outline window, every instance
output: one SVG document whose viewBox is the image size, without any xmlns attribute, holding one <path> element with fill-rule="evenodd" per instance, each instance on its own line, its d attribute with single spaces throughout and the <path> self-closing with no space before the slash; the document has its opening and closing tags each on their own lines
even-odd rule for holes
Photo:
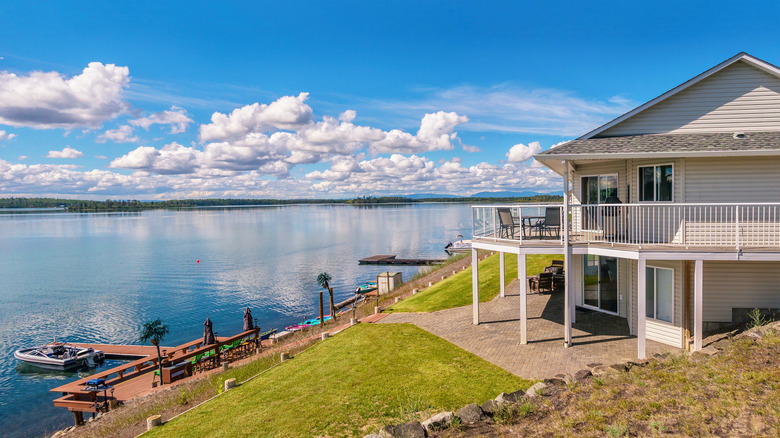
<svg viewBox="0 0 780 438">
<path fill-rule="evenodd" d="M 646 317 L 671 323 L 673 322 L 674 306 L 674 270 L 666 268 L 646 267 Z"/>
<path fill-rule="evenodd" d="M 649 201 L 651 202 L 664 201 L 669 202 L 673 201 L 673 165 L 669 164 L 665 165 L 647 166 L 638 168 L 639 180 L 639 200 L 643 202 Z"/>
<path fill-rule="evenodd" d="M 618 176 L 615 174 L 609 175 L 587 176 L 581 178 L 581 200 L 583 204 L 595 205 L 608 202 L 608 200 L 614 202 L 618 195 Z"/>
</svg>

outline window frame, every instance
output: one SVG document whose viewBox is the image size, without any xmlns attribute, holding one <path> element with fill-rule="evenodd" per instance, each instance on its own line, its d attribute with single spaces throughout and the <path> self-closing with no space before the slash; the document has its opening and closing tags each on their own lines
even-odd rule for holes
<svg viewBox="0 0 780 438">
<path fill-rule="evenodd" d="M 674 324 L 675 315 L 676 311 L 675 306 L 675 293 L 676 295 L 675 286 L 675 269 L 667 267 L 651 265 L 646 265 L 646 269 L 653 269 L 653 280 L 654 290 L 652 291 L 653 301 L 653 317 L 647 316 L 645 318 L 663 323 Z M 667 270 L 672 272 L 672 281 L 671 285 L 672 289 L 671 293 L 672 309 L 671 321 L 667 321 L 657 318 L 658 314 L 658 301 L 657 292 L 658 288 L 657 271 L 660 269 Z M 650 292 L 646 287 L 645 293 L 649 296 Z M 650 309 L 646 309 L 646 313 Z"/>
<path fill-rule="evenodd" d="M 637 165 L 637 189 L 636 191 L 638 203 L 675 203 L 675 191 L 676 181 L 675 174 L 676 174 L 674 162 L 669 162 L 667 163 L 662 163 L 641 165 Z M 654 179 L 657 173 L 656 169 L 663 166 L 671 166 L 672 170 L 672 181 L 671 200 L 667 201 L 662 201 L 658 200 L 658 182 Z M 653 188 L 653 200 L 649 201 L 645 201 L 641 200 L 642 188 L 643 184 L 641 172 L 642 168 L 653 168 L 653 175 L 654 181 Z"/>
</svg>

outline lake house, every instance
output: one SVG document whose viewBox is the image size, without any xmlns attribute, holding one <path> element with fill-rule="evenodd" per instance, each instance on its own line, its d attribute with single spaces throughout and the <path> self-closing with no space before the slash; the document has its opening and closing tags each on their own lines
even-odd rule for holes
<svg viewBox="0 0 780 438">
<path fill-rule="evenodd" d="M 646 357 L 646 339 L 693 351 L 701 349 L 704 332 L 742 320 L 752 308 L 780 309 L 780 68 L 742 52 L 648 102 L 577 139 L 536 155 L 535 159 L 563 177 L 566 196 L 560 205 L 494 205 L 473 207 L 473 260 L 478 249 L 518 254 L 518 272 L 525 272 L 526 254 L 561 254 L 565 260 L 564 289 L 567 310 L 564 320 L 564 344 L 571 347 L 571 326 L 575 321 L 575 306 L 626 318 L 631 334 L 637 337 L 637 357 Z M 526 282 L 521 280 L 521 343 L 533 340 L 533 333 L 526 333 Z M 474 269 L 474 323 L 479 324 L 478 269 Z"/>
</svg>

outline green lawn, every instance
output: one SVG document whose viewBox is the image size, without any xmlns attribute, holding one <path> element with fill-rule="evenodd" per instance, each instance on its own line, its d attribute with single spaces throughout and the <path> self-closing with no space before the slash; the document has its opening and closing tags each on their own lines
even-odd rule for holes
<svg viewBox="0 0 780 438">
<path fill-rule="evenodd" d="M 471 402 L 482 402 L 501 393 L 529 387 L 532 383 L 511 374 L 448 342 L 412 325 L 404 324 L 360 324 L 307 350 L 291 360 L 150 432 L 148 436 L 191 437 L 212 436 L 259 436 L 268 437 L 351 436 L 360 437 L 378 430 L 381 426 L 416 419 L 420 420 L 439 411 L 456 409 Z"/>
<path fill-rule="evenodd" d="M 468 268 L 444 280 L 425 290 L 390 307 L 385 311 L 392 312 L 429 312 L 468 305 L 472 304 L 472 268 Z M 480 302 L 491 301 L 500 291 L 499 254 L 495 254 L 479 262 L 479 298 Z M 528 255 L 526 260 L 527 275 L 535 275 L 541 272 L 546 266 L 550 266 L 553 259 L 562 259 L 562 255 Z M 505 279 L 506 285 L 517 277 L 517 255 L 505 253 Z"/>
</svg>

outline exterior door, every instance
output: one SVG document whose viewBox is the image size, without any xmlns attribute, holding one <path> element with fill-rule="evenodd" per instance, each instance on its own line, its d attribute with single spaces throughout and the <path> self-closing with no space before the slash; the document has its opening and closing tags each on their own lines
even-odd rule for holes
<svg viewBox="0 0 780 438">
<path fill-rule="evenodd" d="M 584 306 L 603 311 L 616 314 L 618 313 L 618 265 L 617 258 L 611 257 L 602 257 L 594 255 L 586 255 L 584 259 Z"/>
<path fill-rule="evenodd" d="M 615 173 L 610 175 L 586 176 L 581 178 L 582 203 L 588 205 L 595 206 L 607 202 L 610 198 L 617 199 L 618 176 Z M 583 215 L 583 229 L 588 230 L 596 230 L 601 229 L 599 221 L 599 215 L 597 207 L 587 207 Z"/>
</svg>

